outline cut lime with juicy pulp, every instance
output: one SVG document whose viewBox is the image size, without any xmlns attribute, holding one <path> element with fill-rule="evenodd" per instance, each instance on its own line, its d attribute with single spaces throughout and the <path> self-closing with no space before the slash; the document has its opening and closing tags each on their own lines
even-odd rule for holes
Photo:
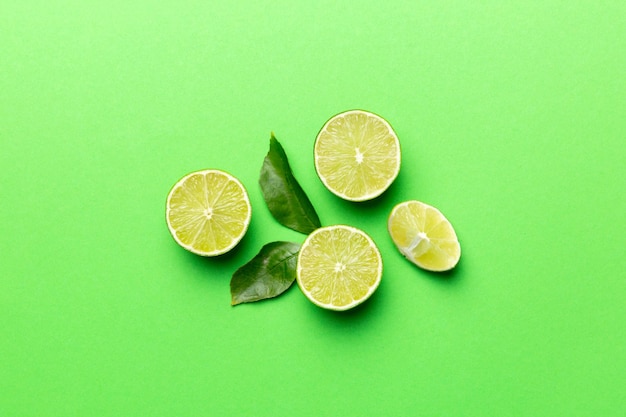
<svg viewBox="0 0 626 417">
<path fill-rule="evenodd" d="M 330 191 L 341 198 L 352 201 L 364 201 L 372 199 L 380 195 L 392 184 L 399 172 L 401 160 L 400 146 L 397 136 L 388 122 L 378 115 L 363 110 L 353 110 L 336 115 L 326 122 L 317 136 L 314 147 L 315 167 L 319 178 Z"/>
<path fill-rule="evenodd" d="M 382 275 L 382 259 L 378 249 L 370 237 L 362 231 L 353 227 L 341 225 L 336 225 L 317 229 L 309 235 L 302 245 L 298 256 L 297 269 L 297 282 L 302 291 L 309 300 L 320 307 L 333 310 L 347 310 L 360 304 L 372 295 L 378 286 Z"/>
<path fill-rule="evenodd" d="M 248 195 L 244 187 L 239 180 L 230 174 L 220 170 L 209 169 L 191 173 L 179 180 L 168 194 L 166 206 L 166 219 L 168 227 L 175 241 L 185 249 L 202 256 L 215 256 L 223 254 L 235 247 L 245 234 L 249 225 L 251 217 L 251 207 Z"/>
<path fill-rule="evenodd" d="M 406 201 L 395 206 L 392 210 L 388 220 L 388 231 L 397 248 L 411 262 L 424 269 L 434 271 L 445 271 L 454 268 L 459 261 L 461 250 L 456 234 L 451 224 L 438 209 L 427 204 L 417 201 Z"/>
</svg>

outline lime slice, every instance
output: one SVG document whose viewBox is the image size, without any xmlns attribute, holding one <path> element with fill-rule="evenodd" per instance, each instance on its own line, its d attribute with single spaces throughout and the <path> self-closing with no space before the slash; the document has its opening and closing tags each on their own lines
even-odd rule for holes
<svg viewBox="0 0 626 417">
<path fill-rule="evenodd" d="M 309 300 L 320 307 L 333 310 L 345 310 L 355 307 L 370 297 L 379 285 L 382 274 L 382 259 L 378 249 L 370 237 L 362 231 L 353 227 L 341 225 L 335 225 L 317 229 L 309 235 L 302 245 L 298 256 L 297 269 L 297 281 L 302 291 Z"/>
<path fill-rule="evenodd" d="M 380 195 L 392 184 L 399 172 L 401 160 L 401 153 L 398 138 L 389 123 L 378 115 L 360 110 L 353 110 L 336 115 L 326 122 L 317 136 L 314 148 L 315 166 L 319 178 L 330 191 L 341 198 L 352 201 L 364 201 L 372 199 Z"/>
<path fill-rule="evenodd" d="M 392 210 L 388 220 L 388 231 L 397 248 L 407 259 L 423 269 L 434 271 L 444 271 L 454 268 L 459 261 L 461 250 L 456 234 L 451 224 L 438 209 L 427 204 L 417 201 L 406 201 L 395 206 Z"/>
<path fill-rule="evenodd" d="M 240 181 L 230 174 L 220 170 L 211 169 L 189 173 L 177 182 L 168 194 L 166 208 L 166 219 L 168 227 L 175 241 L 185 249 L 202 256 L 215 256 L 223 254 L 235 247 L 245 234 L 249 225 L 251 216 L 251 207 L 247 193 Z"/>
</svg>

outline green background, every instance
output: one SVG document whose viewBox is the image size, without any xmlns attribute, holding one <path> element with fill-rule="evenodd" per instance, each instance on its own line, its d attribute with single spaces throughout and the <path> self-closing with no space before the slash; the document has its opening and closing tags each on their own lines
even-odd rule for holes
<svg viewBox="0 0 626 417">
<path fill-rule="evenodd" d="M 300 1 L 3 1 L 0 5 L 0 416 L 183 416 L 187 415 L 326 416 L 398 415 L 451 416 L 621 416 L 625 409 L 626 339 L 626 197 L 626 1 L 611 1 Z M 266 209 L 257 181 L 272 130 L 283 145 L 299 181 L 312 200 L 324 225 L 348 223 L 371 234 L 382 252 L 385 270 L 379 290 L 361 307 L 342 315 L 317 308 L 294 286 L 279 299 L 230 307 L 229 276 L 270 240 L 304 241 L 304 236 L 279 226 Z M 325 189 L 314 172 L 312 149 L 316 133 L 330 116 L 355 107 L 382 114 L 394 127 L 402 144 L 402 169 L 395 183 L 380 199 L 362 205 L 341 201 Z M 222 168 L 237 176 L 249 190 L 254 213 L 250 229 L 236 251 L 217 259 L 200 258 L 177 247 L 166 228 L 164 210 L 168 190 L 183 174 L 202 168 Z M 399 255 L 386 232 L 386 215 L 397 202 L 415 198 L 438 207 L 455 226 L 464 253 L 453 273 L 436 275 L 417 269 Z"/>
</svg>

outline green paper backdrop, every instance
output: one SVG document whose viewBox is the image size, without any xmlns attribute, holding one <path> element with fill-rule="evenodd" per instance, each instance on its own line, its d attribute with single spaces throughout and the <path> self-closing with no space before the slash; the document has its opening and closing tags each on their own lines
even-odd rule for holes
<svg viewBox="0 0 626 417">
<path fill-rule="evenodd" d="M 622 1 L 300 1 L 3 1 L 0 9 L 0 416 L 366 416 L 622 416 L 626 405 L 626 256 L 626 3 Z M 304 236 L 282 227 L 272 218 L 261 197 L 258 176 L 272 130 L 283 146 L 299 181 L 312 200 L 324 225 L 343 223 L 361 228 L 376 240 L 384 259 L 384 275 L 378 291 L 361 308 L 342 314 L 318 309 L 294 286 L 279 299 L 230 307 L 229 276 L 270 240 L 304 241 Z M 402 145 L 402 168 L 396 183 L 378 200 L 360 205 L 341 201 L 323 187 L 313 167 L 313 141 L 328 117 L 355 107 L 381 114 L 394 126 Z M 167 229 L 163 211 L 168 190 L 183 174 L 202 168 L 222 168 L 237 176 L 249 189 L 253 210 L 251 229 L 235 251 L 218 259 L 202 259 L 176 246 Z M 386 216 L 397 202 L 415 198 L 439 208 L 454 225 L 464 251 L 459 266 L 449 274 L 426 273 L 403 260 L 386 233 Z"/>
</svg>

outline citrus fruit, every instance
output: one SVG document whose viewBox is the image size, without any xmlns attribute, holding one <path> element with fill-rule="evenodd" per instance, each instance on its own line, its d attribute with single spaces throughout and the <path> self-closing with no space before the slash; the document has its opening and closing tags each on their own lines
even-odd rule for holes
<svg viewBox="0 0 626 417">
<path fill-rule="evenodd" d="M 423 269 L 434 271 L 445 271 L 451 269 L 458 263 L 461 252 L 459 242 L 451 224 L 438 209 L 427 204 L 414 200 L 400 203 L 393 208 L 388 220 L 388 231 L 397 248 L 407 259 Z"/>
<path fill-rule="evenodd" d="M 364 201 L 372 199 L 380 195 L 392 184 L 399 172 L 401 160 L 401 153 L 398 138 L 389 123 L 378 115 L 363 110 L 352 110 L 336 115 L 326 122 L 318 134 L 314 146 L 315 168 L 320 179 L 331 192 L 344 199 L 352 201 Z"/>
<path fill-rule="evenodd" d="M 173 237 L 180 246 L 196 254 L 204 256 L 215 256 L 228 252 L 241 240 L 248 228 L 251 216 L 251 207 L 247 193 L 240 181 L 230 174 L 216 169 L 210 169 L 190 173 L 176 183 L 168 194 L 166 208 L 166 218 L 168 227 Z"/>
<path fill-rule="evenodd" d="M 347 310 L 360 304 L 372 295 L 378 286 L 382 275 L 382 259 L 379 251 L 372 239 L 362 231 L 351 226 L 339 225 L 318 228 L 307 237 L 299 252 L 297 264 L 297 282 L 302 291 L 309 300 L 320 307 L 333 310 Z"/>
</svg>

